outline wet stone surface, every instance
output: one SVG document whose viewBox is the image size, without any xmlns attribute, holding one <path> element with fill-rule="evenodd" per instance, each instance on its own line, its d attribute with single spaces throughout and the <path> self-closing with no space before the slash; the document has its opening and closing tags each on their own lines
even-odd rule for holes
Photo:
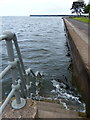
<svg viewBox="0 0 90 120">
<path fill-rule="evenodd" d="M 2 118 L 35 118 L 37 111 L 37 104 L 36 106 L 37 103 L 35 101 L 28 99 L 26 104 L 25 107 L 24 107 L 21 109 L 20 110 L 16 110 L 12 109 L 11 105 L 12 99 L 6 107 L 4 111 L 3 110 Z"/>
</svg>

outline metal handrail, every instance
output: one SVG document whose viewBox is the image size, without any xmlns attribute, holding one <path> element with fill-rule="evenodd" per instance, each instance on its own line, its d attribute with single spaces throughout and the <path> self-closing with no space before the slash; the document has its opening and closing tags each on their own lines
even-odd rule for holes
<svg viewBox="0 0 90 120">
<path fill-rule="evenodd" d="M 0 78 L 1 80 L 10 69 L 11 69 L 12 76 L 12 80 L 13 84 L 12 85 L 12 89 L 8 96 L 0 108 L 0 113 L 2 113 L 2 112 L 9 101 L 13 95 L 15 95 L 15 99 L 12 103 L 12 107 L 15 109 L 19 109 L 25 106 L 26 102 L 27 101 L 23 98 L 21 98 L 19 90 L 21 87 L 21 89 L 23 93 L 23 97 L 25 97 L 25 93 L 24 93 L 26 90 L 26 85 L 24 84 L 22 84 L 25 78 L 24 76 L 26 75 L 23 63 L 20 52 L 17 41 L 17 38 L 15 34 L 11 32 L 7 31 L 3 33 L 4 34 L 0 36 L 0 41 L 2 40 L 6 40 L 6 45 L 8 54 L 9 64 L 0 74 Z M 13 48 L 12 39 L 15 43 L 15 45 L 19 59 L 14 60 L 14 55 Z M 17 69 L 16 67 L 18 66 L 21 78 L 21 80 L 17 80 Z M 22 71 L 20 67 L 20 63 L 23 69 L 23 73 L 20 71 Z"/>
<path fill-rule="evenodd" d="M 5 103 L 1 105 L 0 110 L 0 114 L 1 114 L 8 103 L 11 98 L 14 94 L 15 93 L 15 89 L 12 89 L 8 96 L 4 102 Z"/>
<path fill-rule="evenodd" d="M 2 79 L 7 73 L 11 68 L 12 78 L 12 89 L 11 91 L 4 102 L 1 106 L 0 109 L 0 113 L 2 113 L 5 107 L 8 103 L 12 96 L 15 95 L 15 100 L 12 101 L 12 107 L 15 109 L 19 109 L 25 106 L 26 102 L 26 99 L 24 98 L 29 98 L 30 94 L 30 90 L 31 84 L 30 78 L 34 77 L 36 79 L 36 83 L 38 82 L 37 79 L 39 79 L 42 75 L 41 76 L 40 72 L 36 72 L 36 74 L 33 72 L 31 68 L 28 68 L 26 71 L 25 69 L 21 55 L 17 40 L 17 38 L 15 34 L 16 33 L 14 33 L 7 31 L 3 33 L 4 34 L 0 36 L 0 41 L 4 40 L 6 41 L 6 45 L 7 49 L 9 62 L 8 61 L 9 65 L 0 73 L 0 79 Z M 18 58 L 19 59 L 15 59 L 14 56 L 13 46 L 12 41 L 13 41 L 17 52 Z M 18 73 L 19 71 L 20 78 L 18 81 L 17 75 L 17 71 Z M 36 86 L 36 90 L 38 88 L 37 84 Z M 21 89 L 21 94 L 20 92 Z M 22 99 L 21 97 L 22 94 Z M 18 67 L 18 71 L 17 70 Z"/>
<path fill-rule="evenodd" d="M 5 35 L 1 35 L 0 37 L 0 41 L 4 40 L 8 37 Z"/>
<path fill-rule="evenodd" d="M 11 65 L 8 65 L 0 74 L 0 81 L 2 79 L 11 68 Z"/>
</svg>

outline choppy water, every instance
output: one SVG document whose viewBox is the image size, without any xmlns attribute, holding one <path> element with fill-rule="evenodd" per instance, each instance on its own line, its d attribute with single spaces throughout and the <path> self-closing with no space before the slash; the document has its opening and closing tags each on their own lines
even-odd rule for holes
<svg viewBox="0 0 90 120">
<path fill-rule="evenodd" d="M 66 34 L 64 30 L 64 25 L 63 20 L 59 17 L 11 17 L 2 17 L 2 31 L 9 30 L 16 33 L 16 34 L 18 38 L 18 42 L 26 69 L 30 67 L 35 71 L 42 71 L 44 74 L 44 79 L 42 83 L 42 87 L 40 91 L 39 92 L 39 97 L 40 99 L 44 99 L 61 100 L 67 109 L 71 106 L 76 110 L 84 110 L 84 104 L 79 100 L 80 96 L 77 91 L 75 87 L 73 87 L 72 82 L 72 72 L 70 68 L 69 69 L 71 62 L 71 58 L 67 56 L 68 50 L 66 46 L 66 40 L 67 42 Z M 3 86 L 2 90 L 3 94 L 3 97 L 6 96 L 11 89 L 11 77 L 9 73 L 3 80 Z M 2 69 L 4 69 L 7 65 L 7 55 L 5 43 L 4 41 L 2 44 Z M 35 99 L 35 89 L 31 89 L 32 94 L 32 98 Z"/>
</svg>

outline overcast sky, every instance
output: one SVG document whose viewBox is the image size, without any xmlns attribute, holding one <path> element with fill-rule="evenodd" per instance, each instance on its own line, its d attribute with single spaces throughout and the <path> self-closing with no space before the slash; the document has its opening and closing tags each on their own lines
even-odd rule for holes
<svg viewBox="0 0 90 120">
<path fill-rule="evenodd" d="M 43 14 L 71 14 L 70 8 L 71 8 L 73 1 L 77 1 L 75 0 L 0 0 L 0 16 L 28 16 L 32 14 L 40 14 L 38 15 Z M 88 0 L 85 0 L 85 3 L 88 3 Z"/>
</svg>

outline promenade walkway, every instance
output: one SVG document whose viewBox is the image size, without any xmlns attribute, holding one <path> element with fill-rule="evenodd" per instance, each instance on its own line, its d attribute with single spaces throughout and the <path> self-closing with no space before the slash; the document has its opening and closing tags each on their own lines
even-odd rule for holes
<svg viewBox="0 0 90 120">
<path fill-rule="evenodd" d="M 70 25 L 74 28 L 75 32 L 77 32 L 80 37 L 81 37 L 88 45 L 90 36 L 89 32 L 90 28 L 90 24 L 86 23 L 76 20 L 68 18 L 66 19 L 68 20 Z"/>
<path fill-rule="evenodd" d="M 90 24 L 86 23 L 76 20 L 68 18 L 66 19 L 69 21 L 80 30 L 88 36 L 90 37 L 89 31 L 90 29 Z"/>
<path fill-rule="evenodd" d="M 65 20 L 69 30 L 71 33 L 69 34 L 71 34 L 76 45 L 77 46 L 81 56 L 83 57 L 81 58 L 85 61 L 84 62 L 87 66 L 88 67 L 89 67 L 90 61 L 90 39 L 89 41 L 90 37 L 89 31 L 90 27 L 90 24 L 85 23 L 80 21 L 74 20 L 70 18 L 66 18 Z M 74 37 L 75 34 L 72 33 L 76 33 L 76 37 L 75 35 Z"/>
</svg>

